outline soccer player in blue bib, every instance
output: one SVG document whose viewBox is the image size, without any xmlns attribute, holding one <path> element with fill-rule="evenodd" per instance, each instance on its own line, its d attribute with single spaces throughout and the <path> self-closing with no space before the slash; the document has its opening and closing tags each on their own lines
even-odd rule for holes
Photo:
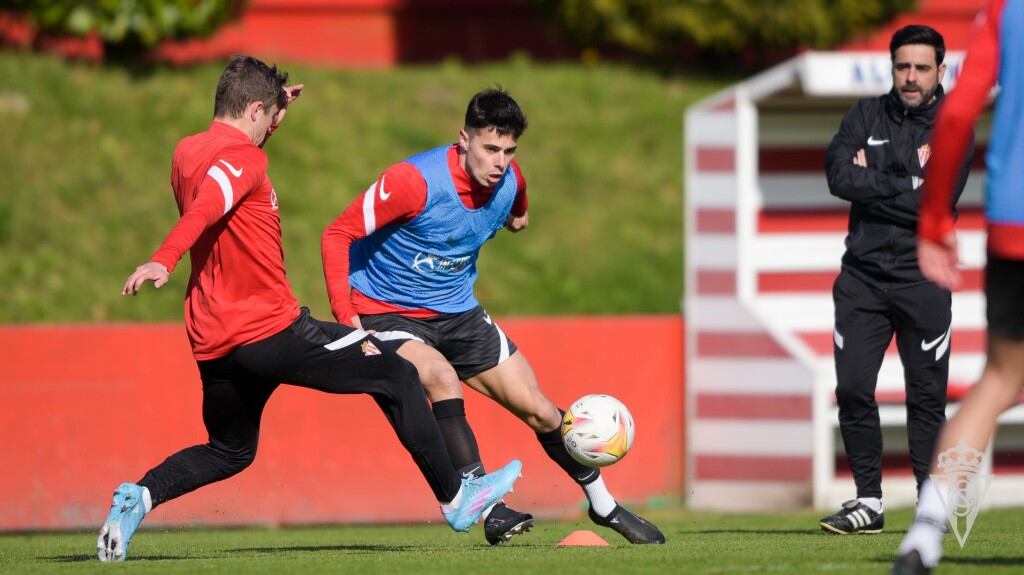
<svg viewBox="0 0 1024 575">
<path fill-rule="evenodd" d="M 518 233 L 528 225 L 526 183 L 521 167 L 513 160 L 528 122 L 517 103 L 504 91 L 495 89 L 478 93 L 470 100 L 457 143 L 429 150 L 390 167 L 327 228 L 322 241 L 324 271 L 333 314 L 340 323 L 377 331 L 380 337 L 406 337 L 398 353 L 416 365 L 454 465 L 464 476 L 484 474 L 476 439 L 466 419 L 461 382 L 498 402 L 530 426 L 546 453 L 583 489 L 590 503 L 589 515 L 595 523 L 615 529 L 632 543 L 664 543 L 664 537 L 655 526 L 617 504 L 597 470 L 575 462 L 564 449 L 560 436 L 561 410 L 545 396 L 528 361 L 477 301 L 472 290 L 477 276 L 476 263 L 481 247 L 503 228 Z M 499 503 L 486 513 L 485 537 L 493 545 L 531 528 L 533 517 Z"/>
</svg>

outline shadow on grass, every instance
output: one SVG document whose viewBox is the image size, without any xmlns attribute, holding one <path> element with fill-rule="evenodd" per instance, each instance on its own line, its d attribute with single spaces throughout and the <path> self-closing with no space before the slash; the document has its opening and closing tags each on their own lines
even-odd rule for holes
<svg viewBox="0 0 1024 575">
<path fill-rule="evenodd" d="M 941 559 L 940 566 L 947 564 L 990 566 L 1009 566 L 1024 565 L 1024 556 L 988 557 L 952 556 L 946 555 Z M 885 556 L 876 556 L 870 560 L 874 563 L 892 564 L 896 559 L 896 555 L 887 555 Z"/>
<path fill-rule="evenodd" d="M 38 557 L 41 560 L 47 560 L 53 563 L 67 563 L 100 562 L 95 554 L 77 554 L 75 555 L 46 556 Z M 195 557 L 181 556 L 153 555 L 145 555 L 141 556 L 134 556 L 130 557 L 129 561 L 134 563 L 140 561 L 167 561 L 172 560 L 195 559 Z"/>
<path fill-rule="evenodd" d="M 423 544 L 411 545 L 358 544 L 348 545 L 303 545 L 264 547 L 251 547 L 230 549 L 226 552 L 240 554 L 254 553 L 271 554 L 293 552 L 346 552 L 358 554 L 367 553 L 403 553 L 410 552 L 419 553 L 434 550 L 446 550 L 451 548 L 444 546 L 437 547 Z M 489 552 L 494 549 L 506 548 L 510 545 L 494 546 L 482 543 L 476 546 L 465 548 L 460 548 L 459 552 Z M 518 542 L 510 547 L 523 548 L 547 549 L 555 546 L 551 544 L 546 544 Z"/>
<path fill-rule="evenodd" d="M 781 535 L 799 535 L 820 537 L 829 535 L 823 534 L 820 530 L 806 529 L 772 530 L 760 529 L 711 529 L 685 530 L 678 532 L 682 535 L 703 535 L 726 534 L 734 534 Z"/>
<path fill-rule="evenodd" d="M 979 565 L 1001 566 L 1020 565 L 1024 565 L 1024 556 L 990 557 L 967 557 L 947 556 L 942 559 L 942 564 Z"/>
<path fill-rule="evenodd" d="M 304 545 L 236 548 L 227 550 L 228 552 L 241 554 L 250 553 L 259 553 L 270 554 L 286 552 L 314 552 L 335 551 L 364 553 L 423 551 L 426 547 L 414 545 L 355 544 L 354 544 L 349 545 Z"/>
<path fill-rule="evenodd" d="M 255 547 L 237 548 L 224 550 L 228 553 L 243 555 L 248 554 L 274 554 L 296 552 L 345 552 L 358 554 L 417 552 L 425 550 L 425 546 L 406 545 L 350 544 L 352 545 L 304 545 L 265 547 Z M 58 563 L 78 563 L 98 560 L 95 554 L 44 556 L 37 559 Z M 195 559 L 195 556 L 144 555 L 140 556 L 132 556 L 128 561 L 157 561 Z"/>
</svg>

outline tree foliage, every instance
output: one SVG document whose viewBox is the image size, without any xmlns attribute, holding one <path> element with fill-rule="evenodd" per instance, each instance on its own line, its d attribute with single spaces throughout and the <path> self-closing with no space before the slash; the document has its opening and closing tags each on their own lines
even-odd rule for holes
<svg viewBox="0 0 1024 575">
<path fill-rule="evenodd" d="M 860 32 L 865 32 L 890 19 L 895 13 L 911 9 L 917 0 L 535 0 L 536 4 L 551 15 L 577 42 L 586 47 L 614 46 L 644 57 L 672 59 L 684 54 L 700 53 L 726 57 L 744 54 L 769 54 L 793 51 L 802 47 L 825 48 L 832 46 Z"/>
<path fill-rule="evenodd" d="M 56 0 L 2 0 L 0 7 L 24 13 L 39 30 L 49 33 L 80 35 L 97 32 L 106 45 L 151 48 L 164 40 L 209 35 L 225 22 L 240 13 L 244 0 L 82 0 L 78 1 Z"/>
</svg>

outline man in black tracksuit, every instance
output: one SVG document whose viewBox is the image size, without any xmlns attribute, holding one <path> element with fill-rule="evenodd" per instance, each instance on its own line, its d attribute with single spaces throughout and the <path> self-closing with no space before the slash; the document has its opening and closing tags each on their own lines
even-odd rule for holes
<svg viewBox="0 0 1024 575">
<path fill-rule="evenodd" d="M 857 499 L 846 502 L 836 514 L 823 518 L 819 524 L 826 533 L 880 533 L 884 525 L 881 484 L 882 439 L 875 393 L 878 373 L 894 332 L 904 370 L 910 454 L 918 486 L 926 479 L 934 446 L 945 417 L 951 322 L 951 293 L 922 277 L 916 255 L 918 210 L 933 123 L 944 96 L 941 81 L 945 71 L 943 38 L 927 26 L 908 26 L 894 33 L 890 45 L 894 89 L 885 95 L 860 100 L 845 116 L 826 153 L 826 173 L 831 194 L 851 203 L 846 250 L 833 290 L 835 309 L 834 347 L 840 428 L 857 489 Z M 963 191 L 973 154 L 973 142 L 970 155 L 962 170 L 953 205 Z"/>
</svg>

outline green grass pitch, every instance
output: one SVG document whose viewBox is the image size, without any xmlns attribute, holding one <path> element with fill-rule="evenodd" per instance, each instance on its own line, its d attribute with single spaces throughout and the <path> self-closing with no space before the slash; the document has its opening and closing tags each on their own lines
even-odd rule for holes
<svg viewBox="0 0 1024 575">
<path fill-rule="evenodd" d="M 103 565 L 94 558 L 95 532 L 0 534 L 0 573 L 201 573 L 205 574 L 278 573 L 405 573 L 428 574 L 500 573 L 529 574 L 671 573 L 676 574 L 810 573 L 885 574 L 912 515 L 909 509 L 887 512 L 887 531 L 880 535 L 828 536 L 817 529 L 818 513 L 804 512 L 779 515 L 719 514 L 662 509 L 648 514 L 664 531 L 669 542 L 662 546 L 630 546 L 614 533 L 582 519 L 575 521 L 539 521 L 532 532 L 497 548 L 485 544 L 479 524 L 469 535 L 452 533 L 445 525 L 349 526 L 261 529 L 142 528 L 132 543 L 127 564 Z M 1021 509 L 983 510 L 962 551 L 952 536 L 946 539 L 946 557 L 936 574 L 1007 574 L 1024 572 L 1024 515 Z M 557 548 L 556 543 L 575 529 L 592 529 L 611 543 L 607 548 Z"/>
</svg>

